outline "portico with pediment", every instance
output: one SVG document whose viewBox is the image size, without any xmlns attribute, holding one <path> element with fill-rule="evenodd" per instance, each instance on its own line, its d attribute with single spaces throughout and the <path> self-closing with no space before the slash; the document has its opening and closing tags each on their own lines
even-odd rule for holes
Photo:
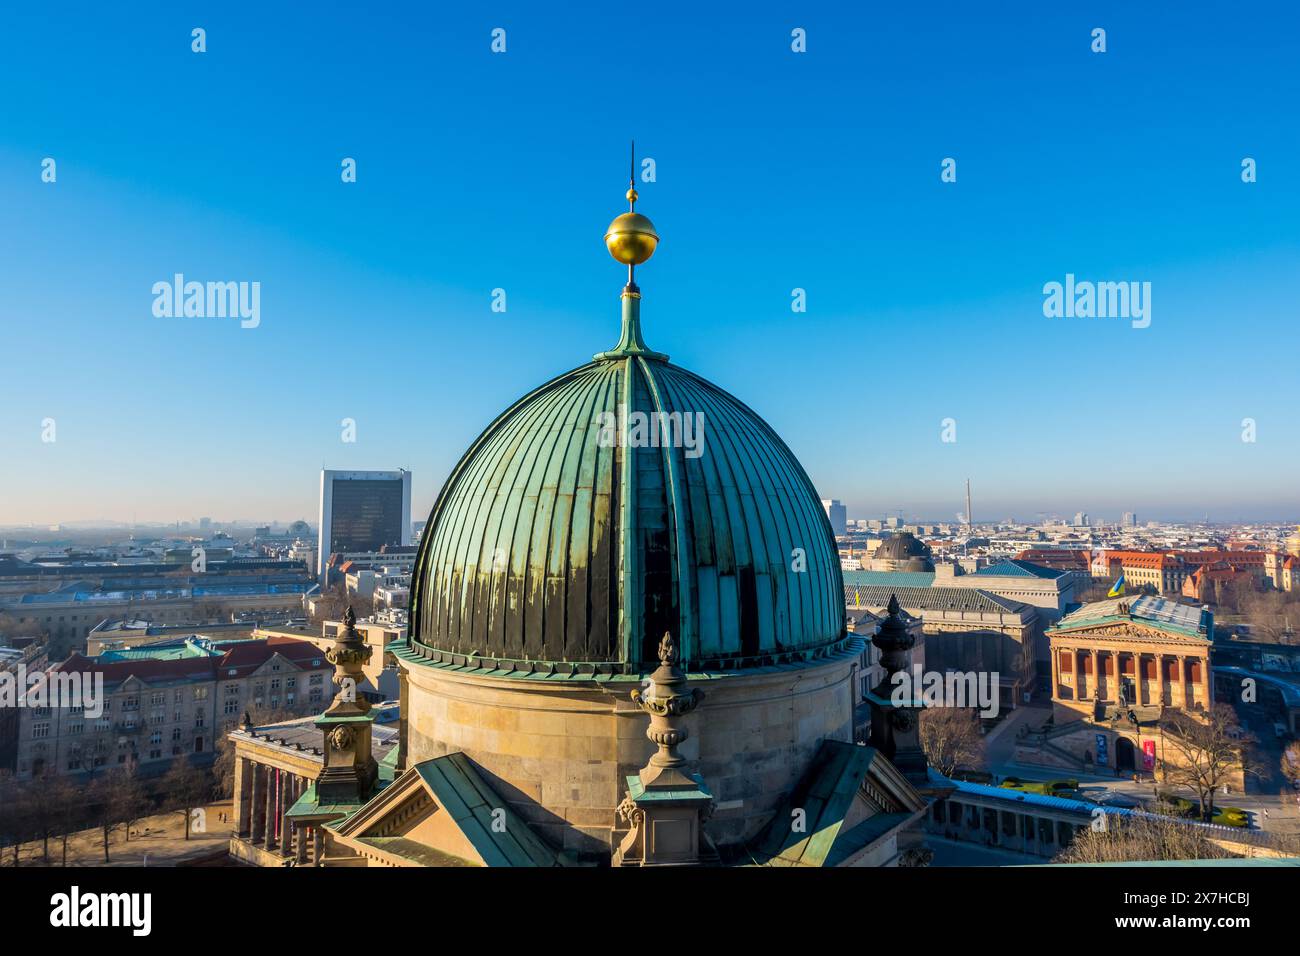
<svg viewBox="0 0 1300 956">
<path fill-rule="evenodd" d="M 1045 633 L 1049 642 L 1053 719 L 1017 743 L 1014 761 L 1077 772 L 1128 774 L 1155 774 L 1161 761 L 1178 759 L 1165 745 L 1162 721 L 1170 709 L 1202 715 L 1214 702 L 1210 655 L 1214 639 L 1214 620 L 1210 609 L 1152 595 L 1093 602 L 1073 610 Z"/>
<path fill-rule="evenodd" d="M 1086 718 L 1106 719 L 1113 710 L 1177 708 L 1192 711 L 1207 709 L 1214 700 L 1210 675 L 1210 649 L 1213 639 L 1213 619 L 1209 610 L 1145 595 L 1129 600 L 1123 598 L 1086 605 L 1069 615 L 1048 631 L 1052 668 L 1051 683 L 1054 708 Z"/>
</svg>

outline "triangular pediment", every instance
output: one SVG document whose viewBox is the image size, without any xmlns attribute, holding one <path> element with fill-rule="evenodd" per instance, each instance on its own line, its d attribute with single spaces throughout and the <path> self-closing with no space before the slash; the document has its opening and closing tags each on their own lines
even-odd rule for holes
<svg viewBox="0 0 1300 956">
<path fill-rule="evenodd" d="M 912 823 L 928 806 L 910 782 L 875 748 L 829 740 L 824 741 L 807 772 L 760 839 L 753 853 L 756 861 L 769 866 L 829 866 L 850 865 L 853 859 Z"/>
<path fill-rule="evenodd" d="M 409 768 L 367 804 L 334 829 L 336 840 L 378 864 L 396 866 L 560 866 L 563 862 L 493 790 L 470 760 L 461 752 L 421 762 Z"/>
<path fill-rule="evenodd" d="M 1156 627 L 1133 621 L 1124 621 L 1054 630 L 1049 636 L 1067 642 L 1072 639 L 1128 641 L 1185 646 L 1198 644 L 1208 645 L 1208 640 L 1175 633 Z"/>
</svg>

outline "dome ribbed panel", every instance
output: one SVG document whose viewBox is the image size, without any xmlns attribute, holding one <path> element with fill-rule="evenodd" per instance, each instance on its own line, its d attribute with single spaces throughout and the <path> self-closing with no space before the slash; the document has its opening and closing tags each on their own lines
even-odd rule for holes
<svg viewBox="0 0 1300 956">
<path fill-rule="evenodd" d="M 844 628 L 842 580 L 833 533 L 812 484 L 790 450 L 763 420 L 737 399 L 690 372 L 674 366 L 652 367 L 669 405 L 675 410 L 704 412 L 706 452 L 695 460 L 675 449 L 686 477 L 684 506 L 691 529 L 697 629 L 702 657 L 764 654 L 821 645 Z M 806 571 L 794 571 L 796 548 L 804 555 Z"/>
<path fill-rule="evenodd" d="M 664 629 L 675 634 L 688 668 L 826 646 L 844 637 L 845 619 L 842 578 L 834 538 L 816 491 L 794 455 L 764 421 L 737 399 L 684 369 L 652 360 L 621 358 L 592 363 L 551 381 L 516 403 L 489 426 L 457 465 L 434 506 L 421 546 L 412 587 L 412 637 L 431 650 L 513 661 L 591 662 L 634 670 L 650 665 Z M 616 412 L 628 394 L 634 411 L 704 413 L 704 454 L 689 458 L 684 449 L 600 447 L 600 414 Z M 635 579 L 624 583 L 624 521 Z M 620 614 L 625 612 L 631 629 L 626 652 L 621 649 Z M 627 516 L 621 510 L 623 488 L 633 489 Z M 802 552 L 804 571 L 793 568 L 795 550 Z"/>
<path fill-rule="evenodd" d="M 499 418 L 481 437 L 454 472 L 433 510 L 417 566 L 417 584 L 413 598 L 422 642 L 442 650 L 514 659 L 588 661 L 617 660 L 616 605 L 611 605 L 618 563 L 616 507 L 616 448 L 599 448 L 599 432 L 589 427 L 599 413 L 617 405 L 619 366 L 588 366 L 547 384 Z"/>
</svg>

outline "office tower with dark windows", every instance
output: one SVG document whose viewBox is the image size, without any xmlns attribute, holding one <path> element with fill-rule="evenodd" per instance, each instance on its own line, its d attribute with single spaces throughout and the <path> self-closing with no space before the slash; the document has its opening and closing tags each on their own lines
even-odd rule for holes
<svg viewBox="0 0 1300 956">
<path fill-rule="evenodd" d="M 361 471 L 321 470 L 318 564 L 317 571 L 323 582 L 330 555 L 339 552 L 374 552 L 386 545 L 409 545 L 411 541 L 411 473 L 400 469 L 395 471 Z"/>
</svg>

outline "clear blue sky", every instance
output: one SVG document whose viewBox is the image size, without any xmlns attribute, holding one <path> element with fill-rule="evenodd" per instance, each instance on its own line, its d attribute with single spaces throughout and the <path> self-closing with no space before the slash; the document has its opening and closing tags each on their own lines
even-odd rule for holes
<svg viewBox="0 0 1300 956">
<path fill-rule="evenodd" d="M 507 403 L 616 340 L 620 273 L 600 238 L 623 204 L 629 136 L 658 167 L 640 202 L 664 240 L 640 275 L 648 342 L 748 401 L 787 439 L 821 490 L 865 517 L 898 510 L 943 519 L 960 510 L 963 479 L 974 480 L 977 519 L 1044 511 L 1295 518 L 1300 513 L 1298 143 L 1300 27 L 1293 4 L 1023 4 L 471 4 L 68 4 L 56 16 L 32 4 L 0 14 L 0 318 L 3 332 L 0 523 L 191 518 L 314 519 L 319 468 L 411 468 L 421 517 L 462 450 Z M 235 320 L 153 317 L 151 286 L 179 271 L 191 279 L 261 282 L 261 327 L 244 331 Z M 1152 327 L 1135 331 L 1125 319 L 1045 319 L 1041 286 L 1064 277 L 1152 282 Z M 340 182 L 341 158 L 357 159 L 358 183 Z M 807 289 L 808 313 L 790 312 L 792 288 Z M 957 159 L 958 182 L 940 183 L 942 158 Z M 1107 53 L 1090 52 L 1092 27 L 1107 29 Z M 1258 160 L 1258 183 L 1240 182 L 1245 156 Z M 792 28 L 806 28 L 808 53 L 790 51 Z M 194 26 L 207 29 L 207 53 L 190 52 Z M 957 419 L 957 443 L 939 441 L 943 418 Z M 357 443 L 340 442 L 342 418 L 357 420 Z M 41 183 L 42 158 L 57 160 L 57 183 Z M 494 27 L 507 30 L 507 53 L 489 51 Z M 508 291 L 507 313 L 489 310 L 494 287 Z M 1257 420 L 1258 441 L 1240 441 L 1245 417 Z M 55 419 L 57 441 L 41 442 L 42 419 Z"/>
</svg>

